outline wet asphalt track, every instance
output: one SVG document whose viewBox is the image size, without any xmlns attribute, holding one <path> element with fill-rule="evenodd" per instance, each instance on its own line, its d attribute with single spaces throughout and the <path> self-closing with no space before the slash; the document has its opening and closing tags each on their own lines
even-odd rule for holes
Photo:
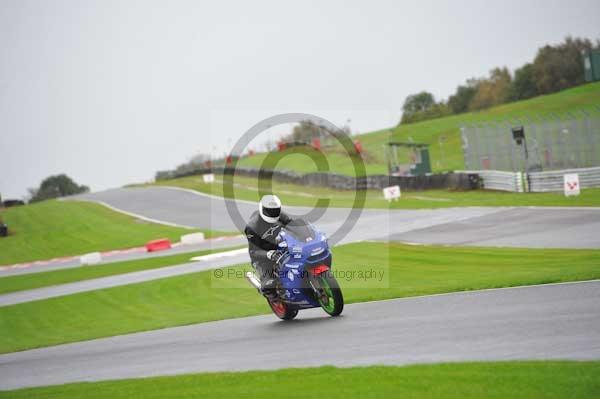
<svg viewBox="0 0 600 399">
<path fill-rule="evenodd" d="M 348 305 L 340 318 L 330 318 L 320 308 L 300 312 L 297 321 L 281 322 L 272 315 L 227 320 L 159 330 L 8 354 L 0 356 L 0 389 L 5 390 L 23 387 L 59 384 L 78 381 L 92 381 L 212 371 L 266 369 L 328 365 L 346 366 L 380 364 L 395 365 L 455 361 L 538 359 L 568 359 L 581 360 L 600 359 L 600 281 L 481 291 L 412 298 Z"/>
<path fill-rule="evenodd" d="M 521 207 L 498 208 L 492 207 L 462 207 L 452 208 L 407 210 L 364 209 L 354 228 L 341 239 L 340 243 L 364 240 L 393 240 L 431 244 L 555 248 L 600 248 L 600 208 L 543 208 Z M 125 188 L 83 195 L 76 198 L 102 202 L 119 209 L 150 218 L 176 224 L 223 231 L 238 231 L 224 204 L 231 201 L 200 194 L 186 190 L 161 187 Z M 319 218 L 308 218 L 331 236 L 349 215 L 349 209 L 329 208 Z M 258 207 L 255 203 L 237 201 L 243 221 Z M 289 214 L 300 215 L 307 213 L 310 209 L 299 207 L 288 207 Z"/>
<path fill-rule="evenodd" d="M 428 210 L 381 210 L 365 209 L 352 229 L 340 239 L 340 244 L 363 240 L 399 241 L 429 244 L 554 248 L 600 248 L 600 209 L 596 208 L 497 208 L 468 207 Z M 151 187 L 147 188 L 124 188 L 83 195 L 75 198 L 97 201 L 115 208 L 152 220 L 201 228 L 225 231 L 235 230 L 236 226 L 227 211 L 224 200 L 179 189 Z M 162 278 L 236 264 L 248 262 L 246 254 L 235 257 L 138 272 L 62 285 L 0 295 L 0 307 L 19 303 Z M 318 227 L 332 236 L 350 214 L 348 209 L 328 208 L 318 217 L 311 219 Z M 243 219 L 247 218 L 256 208 L 256 204 L 239 201 L 238 206 Z M 310 211 L 306 208 L 292 207 L 287 210 L 294 215 L 301 215 Z M 127 255 L 132 259 L 148 256 L 145 252 Z M 37 271 L 53 269 L 47 266 Z M 231 241 L 241 243 L 238 238 Z"/>
<path fill-rule="evenodd" d="M 278 322 L 272 315 L 222 321 L 153 331 L 9 354 L 0 355 L 0 389 L 74 382 L 223 370 L 271 369 L 329 364 L 344 366 L 375 364 L 401 364 L 448 361 L 530 359 L 600 359 L 600 282 L 591 282 L 463 293 L 348 305 L 341 318 L 331 319 L 318 309 L 301 312 L 299 319 L 291 323 Z M 508 208 L 455 208 L 451 209 L 403 211 L 365 210 L 354 229 L 342 239 L 341 243 L 367 239 L 462 245 L 575 248 L 600 248 L 600 209 Z M 222 200 L 171 189 L 148 188 L 144 189 L 120 189 L 86 195 L 85 199 L 103 202 L 123 210 L 170 223 L 229 231 L 235 229 Z M 166 277 L 163 273 L 183 273 L 230 262 L 237 263 L 240 259 L 227 259 L 201 265 L 192 264 L 177 266 L 170 272 L 160 269 L 144 276 L 134 273 L 118 277 L 112 282 L 101 279 L 88 281 L 86 290 L 109 286 Z M 347 209 L 330 209 L 316 223 L 330 235 L 347 215 Z M 245 218 L 256 208 L 254 204 L 240 203 L 240 211 Z M 34 295 L 21 301 L 44 298 L 32 290 L 18 295 Z M 292 208 L 289 213 L 303 213 L 303 208 Z M 49 290 L 65 290 L 64 285 Z"/>
</svg>

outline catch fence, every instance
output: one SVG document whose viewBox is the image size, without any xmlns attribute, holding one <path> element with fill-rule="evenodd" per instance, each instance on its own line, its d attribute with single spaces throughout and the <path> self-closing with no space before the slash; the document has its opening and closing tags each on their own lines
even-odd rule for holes
<svg viewBox="0 0 600 399">
<path fill-rule="evenodd" d="M 527 118 L 504 121 L 489 122 L 462 126 L 461 131 L 465 167 L 469 170 L 491 170 L 532 173 L 546 171 L 580 168 L 586 168 L 600 166 L 600 117 L 597 110 L 589 112 L 582 111 L 567 118 L 553 117 L 531 119 Z M 521 126 L 524 130 L 524 140 L 519 143 L 513 136 L 512 129 Z"/>
</svg>

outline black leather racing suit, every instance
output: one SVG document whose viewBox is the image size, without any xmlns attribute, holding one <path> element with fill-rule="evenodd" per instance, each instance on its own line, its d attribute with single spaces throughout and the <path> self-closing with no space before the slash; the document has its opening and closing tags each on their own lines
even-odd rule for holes
<svg viewBox="0 0 600 399">
<path fill-rule="evenodd" d="M 255 268 L 259 276 L 260 280 L 263 284 L 270 279 L 275 278 L 274 269 L 274 262 L 267 258 L 267 252 L 271 250 L 277 250 L 276 239 L 280 226 L 284 226 L 291 222 L 291 218 L 281 210 L 278 222 L 272 224 L 263 220 L 258 211 L 255 211 L 251 216 L 246 226 L 245 233 L 248 241 L 249 253 L 253 267 Z"/>
</svg>

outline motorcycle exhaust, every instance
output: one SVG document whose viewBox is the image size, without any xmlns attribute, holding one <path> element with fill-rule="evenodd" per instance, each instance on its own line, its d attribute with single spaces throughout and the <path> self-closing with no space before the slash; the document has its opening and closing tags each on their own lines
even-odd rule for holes
<svg viewBox="0 0 600 399">
<path fill-rule="evenodd" d="M 260 293 L 261 291 L 261 285 L 260 281 L 256 275 L 252 272 L 246 272 L 245 276 L 246 278 L 252 286 L 256 288 Z"/>
</svg>

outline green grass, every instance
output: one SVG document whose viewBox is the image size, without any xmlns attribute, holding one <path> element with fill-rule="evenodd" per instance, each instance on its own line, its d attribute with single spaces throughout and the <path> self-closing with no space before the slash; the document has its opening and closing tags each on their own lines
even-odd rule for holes
<svg viewBox="0 0 600 399">
<path fill-rule="evenodd" d="M 93 266 L 83 266 L 52 271 L 19 275 L 0 277 L 0 295 L 13 292 L 51 286 L 98 278 L 127 273 L 176 265 L 189 262 L 190 258 L 235 249 L 241 247 L 237 247 L 212 249 L 173 255 L 126 261 L 115 262 Z"/>
<path fill-rule="evenodd" d="M 88 202 L 64 201 L 50 200 L 30 205 L 8 208 L 2 211 L 2 217 L 9 226 L 10 234 L 7 238 L 0 238 L 0 265 L 25 262 L 56 257 L 79 255 L 87 252 L 112 250 L 143 245 L 150 240 L 160 238 L 168 238 L 177 242 L 180 236 L 191 232 L 191 230 L 146 222 L 111 210 L 101 205 Z M 208 238 L 218 233 L 208 231 L 203 231 Z"/>
<path fill-rule="evenodd" d="M 415 192 L 404 192 L 400 200 L 390 203 L 384 199 L 381 190 L 367 190 L 364 207 L 368 208 L 399 209 L 442 208 L 473 206 L 600 206 L 600 188 L 583 189 L 580 196 L 572 197 L 566 197 L 561 193 L 516 193 L 486 190 L 457 191 L 449 190 L 431 190 Z M 273 181 L 273 192 L 280 197 L 285 205 L 292 206 L 307 206 L 312 207 L 318 204 L 318 199 L 326 199 L 330 202 L 323 206 L 342 207 L 352 207 L 355 199 L 355 192 L 346 190 L 335 190 L 327 188 L 302 186 Z M 216 176 L 216 183 L 208 184 L 204 183 L 201 176 L 191 176 L 172 180 L 158 181 L 155 185 L 179 187 L 218 196 L 224 196 L 222 180 L 222 176 Z M 258 187 L 266 183 L 255 178 L 240 176 L 236 176 L 234 180 L 234 198 L 258 202 L 260 196 Z"/>
<path fill-rule="evenodd" d="M 484 111 L 461 114 L 397 127 L 364 134 L 358 136 L 367 155 L 365 159 L 367 174 L 377 174 L 388 173 L 383 150 L 384 144 L 390 141 L 407 141 L 411 139 L 415 142 L 430 144 L 431 165 L 434 171 L 461 170 L 464 166 L 459 130 L 460 126 L 469 123 L 503 119 L 512 119 L 526 116 L 547 115 L 551 113 L 562 114 L 600 105 L 600 82 L 581 86 L 553 94 L 499 106 Z M 339 145 L 325 151 L 329 164 L 329 168 L 332 172 L 354 176 L 352 162 Z M 317 166 L 308 157 L 295 154 L 283 158 L 277 165 L 277 169 L 286 169 L 304 173 L 315 171 Z M 260 167 L 266 154 L 257 154 L 240 160 L 239 166 Z M 446 139 L 443 146 L 443 155 L 438 141 L 443 135 Z M 305 153 L 310 154 L 313 150 L 307 149 Z M 295 149 L 287 152 L 292 154 Z"/>
<path fill-rule="evenodd" d="M 266 302 L 241 278 L 215 279 L 212 271 L 191 274 L 9 306 L 0 308 L 0 353 L 9 352 L 134 332 L 209 321 L 269 313 Z M 385 273 L 382 281 L 338 278 L 347 303 L 469 290 L 557 282 L 600 279 L 600 250 L 570 250 L 459 248 L 431 246 L 414 246 L 391 243 L 357 243 L 334 248 L 334 269 L 348 272 L 366 270 Z M 228 276 L 230 268 L 224 270 Z"/>
<path fill-rule="evenodd" d="M 473 398 L 542 398 L 547 399 L 570 398 L 600 398 L 600 362 L 549 361 L 545 362 L 516 362 L 454 363 L 397 367 L 372 366 L 368 367 L 338 368 L 328 366 L 316 368 L 287 369 L 272 371 L 228 372 L 199 374 L 74 384 L 0 392 L 0 398 L 23 399 L 30 398 L 43 399 L 96 398 L 126 399 L 181 398 L 291 398 L 322 397 L 330 399 L 341 398 L 436 398 L 458 399 Z"/>
</svg>

